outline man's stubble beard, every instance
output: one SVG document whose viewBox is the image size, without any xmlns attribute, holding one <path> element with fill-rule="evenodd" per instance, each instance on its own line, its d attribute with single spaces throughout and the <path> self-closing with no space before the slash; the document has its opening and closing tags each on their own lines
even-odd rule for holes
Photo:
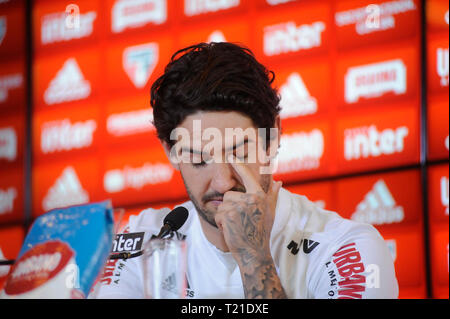
<svg viewBox="0 0 450 319">
<path fill-rule="evenodd" d="M 202 209 L 199 203 L 190 190 L 185 180 L 183 175 L 180 171 L 185 188 L 189 197 L 201 218 L 213 227 L 218 228 L 217 223 L 216 225 L 215 218 L 216 212 L 205 209 Z M 260 183 L 261 187 L 265 193 L 267 193 L 271 184 L 271 180 L 272 176 L 268 174 L 263 174 L 260 179 Z M 222 196 L 224 194 L 215 193 L 217 194 L 206 194 L 202 199 L 203 202 L 205 202 L 209 196 L 209 198 Z M 234 191 L 241 192 L 245 193 L 245 189 L 242 185 L 237 187 L 233 188 L 229 191 Z"/>
</svg>

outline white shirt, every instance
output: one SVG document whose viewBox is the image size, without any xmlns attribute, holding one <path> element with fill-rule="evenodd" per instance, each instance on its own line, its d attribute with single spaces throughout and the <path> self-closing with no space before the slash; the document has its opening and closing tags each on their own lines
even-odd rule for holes
<svg viewBox="0 0 450 319">
<path fill-rule="evenodd" d="M 279 191 L 275 217 L 270 239 L 271 253 L 284 290 L 289 298 L 398 298 L 398 286 L 392 257 L 382 237 L 373 226 L 345 219 L 335 213 L 320 208 L 303 196 L 291 193 L 283 188 Z M 177 232 L 186 236 L 187 254 L 187 276 L 188 288 L 186 292 L 186 298 L 245 298 L 239 267 L 230 253 L 222 252 L 207 240 L 202 230 L 197 212 L 191 201 L 180 204 L 189 210 L 189 218 Z M 142 256 L 133 259 L 109 261 L 103 277 L 90 297 L 103 298 L 144 298 Z M 160 210 L 146 209 L 137 216 L 131 216 L 128 226 L 129 232 L 145 232 L 144 242 L 159 233 L 164 218 L 171 209 L 166 208 Z"/>
</svg>

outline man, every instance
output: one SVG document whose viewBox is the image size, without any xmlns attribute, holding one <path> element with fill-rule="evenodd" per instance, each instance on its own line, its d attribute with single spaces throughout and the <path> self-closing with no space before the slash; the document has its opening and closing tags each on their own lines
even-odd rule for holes
<svg viewBox="0 0 450 319">
<path fill-rule="evenodd" d="M 187 237 L 187 297 L 202 298 L 397 298 L 398 288 L 392 259 L 383 239 L 372 226 L 343 219 L 335 213 L 317 207 L 305 197 L 288 192 L 271 178 L 280 138 L 279 97 L 272 85 L 274 74 L 257 62 L 250 50 L 231 43 L 202 43 L 179 51 L 173 56 L 164 73 L 151 87 L 151 100 L 156 130 L 169 159 L 182 176 L 190 201 L 182 204 L 189 212 L 189 218 L 177 232 Z M 141 257 L 110 263 L 109 278 L 103 278 L 95 294 L 99 298 L 144 298 L 143 268 Z M 127 232 L 146 232 L 146 241 L 153 234 L 157 234 L 169 209 L 158 210 L 146 209 L 138 217 L 131 217 Z"/>
</svg>

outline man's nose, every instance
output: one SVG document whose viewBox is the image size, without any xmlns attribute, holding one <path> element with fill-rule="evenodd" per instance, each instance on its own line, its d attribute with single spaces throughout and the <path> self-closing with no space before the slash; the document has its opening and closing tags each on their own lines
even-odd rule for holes
<svg viewBox="0 0 450 319">
<path fill-rule="evenodd" d="M 233 172 L 233 169 L 230 164 L 226 163 L 214 163 L 214 171 L 211 183 L 211 188 L 218 192 L 222 194 L 230 190 L 237 185 L 237 181 Z"/>
</svg>

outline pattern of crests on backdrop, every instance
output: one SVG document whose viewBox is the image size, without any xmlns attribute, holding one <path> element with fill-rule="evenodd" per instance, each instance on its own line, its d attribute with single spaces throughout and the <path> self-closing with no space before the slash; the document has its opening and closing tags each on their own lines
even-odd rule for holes
<svg viewBox="0 0 450 319">
<path fill-rule="evenodd" d="M 321 206 L 336 211 L 344 217 L 373 224 L 385 238 L 394 259 L 400 287 L 400 298 L 448 298 L 448 264 L 449 174 L 447 161 L 449 157 L 449 4 L 443 0 L 316 0 L 118 0 L 30 1 L 30 9 L 24 0 L 0 1 L 0 258 L 16 258 L 25 234 L 24 222 L 27 217 L 32 219 L 54 208 L 112 198 L 113 206 L 126 208 L 125 220 L 145 207 L 171 207 L 188 199 L 181 177 L 170 165 L 156 136 L 149 99 L 149 88 L 177 49 L 199 42 L 233 41 L 247 45 L 260 61 L 276 73 L 275 85 L 281 96 L 282 135 L 275 180 L 282 180 L 287 189 L 307 196 Z M 25 158 L 28 151 L 31 155 L 31 180 L 25 180 Z M 25 189 L 31 190 L 31 212 L 25 212 Z M 0 271 L 0 288 L 9 269 L 4 266 Z M 25 25 L 29 16 L 32 33 L 28 40 Z M 31 128 L 26 128 L 27 114 L 31 115 Z M 30 69 L 25 63 L 33 51 Z M 32 130 L 28 141 L 26 129 Z M 33 47 L 26 49 L 30 39 Z"/>
</svg>

